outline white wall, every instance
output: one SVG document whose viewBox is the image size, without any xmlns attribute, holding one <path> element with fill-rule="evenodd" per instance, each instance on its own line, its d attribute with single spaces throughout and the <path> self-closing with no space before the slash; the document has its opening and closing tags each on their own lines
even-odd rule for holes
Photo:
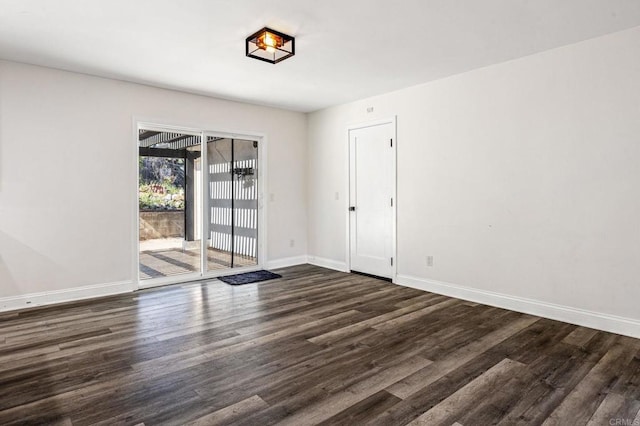
<svg viewBox="0 0 640 426">
<path fill-rule="evenodd" d="M 276 196 L 268 206 L 268 240 L 267 259 L 271 261 L 306 255 L 306 118 L 304 114 L 244 104 L 33 66 L 0 61 L 0 301 L 41 292 L 55 293 L 71 288 L 118 283 L 113 289 L 130 288 L 135 268 L 132 242 L 136 234 L 131 220 L 137 212 L 131 188 L 136 184 L 133 131 L 133 116 L 163 123 L 190 126 L 202 126 L 210 130 L 264 133 L 268 138 L 268 191 Z M 78 296 L 98 294 L 88 288 Z M 295 239 L 295 247 L 290 247 L 290 239 Z"/>
<path fill-rule="evenodd" d="M 346 129 L 348 125 L 398 115 L 398 282 L 502 304 L 539 313 L 548 308 L 558 318 L 606 328 L 609 320 L 625 322 L 628 318 L 634 330 L 617 328 L 620 332 L 640 334 L 640 156 L 640 26 L 633 29 L 380 96 L 316 112 L 309 116 L 308 160 L 309 164 L 309 255 L 323 263 L 344 264 L 346 253 Z M 434 267 L 426 267 L 426 255 L 434 256 Z M 336 191 L 341 193 L 340 201 L 333 199 Z"/>
</svg>

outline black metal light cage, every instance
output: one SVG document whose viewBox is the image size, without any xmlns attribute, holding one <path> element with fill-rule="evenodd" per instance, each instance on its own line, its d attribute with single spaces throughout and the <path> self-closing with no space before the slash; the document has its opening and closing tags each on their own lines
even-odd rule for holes
<svg viewBox="0 0 640 426">
<path fill-rule="evenodd" d="M 295 38 L 267 27 L 265 27 L 246 38 L 246 56 L 270 63 L 275 64 L 295 55 Z M 269 33 L 282 39 L 282 46 L 274 47 L 272 53 L 258 46 L 259 37 L 266 33 Z"/>
</svg>

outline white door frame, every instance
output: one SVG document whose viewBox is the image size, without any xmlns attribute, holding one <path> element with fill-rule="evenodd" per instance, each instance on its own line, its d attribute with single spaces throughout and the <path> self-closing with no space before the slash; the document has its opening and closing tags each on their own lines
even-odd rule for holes
<svg viewBox="0 0 640 426">
<path fill-rule="evenodd" d="M 394 181 L 392 187 L 392 196 L 393 200 L 392 215 L 392 255 L 393 257 L 392 282 L 396 282 L 397 272 L 397 175 L 397 119 L 395 115 L 394 117 L 349 125 L 346 132 L 347 136 L 346 151 L 346 169 L 347 173 L 346 186 L 346 198 L 345 209 L 346 225 L 346 244 L 345 263 L 347 272 L 351 272 L 351 222 L 350 218 L 349 205 L 351 198 L 351 160 L 350 149 L 351 131 L 386 124 L 392 124 L 393 130 L 393 139 L 392 154 L 393 158 L 392 165 L 392 174 Z"/>
<path fill-rule="evenodd" d="M 231 271 L 238 273 L 248 272 L 263 269 L 266 262 L 267 220 L 267 203 L 264 203 L 264 195 L 267 190 L 267 136 L 261 133 L 247 132 L 236 132 L 209 130 L 212 126 L 191 127 L 187 125 L 164 124 L 162 120 L 148 120 L 138 119 L 133 117 L 133 156 L 135 175 L 135 182 L 132 186 L 134 205 L 132 217 L 133 237 L 132 244 L 134 261 L 132 267 L 132 291 L 136 290 L 192 281 L 215 278 L 227 274 Z M 208 272 L 205 268 L 206 264 L 205 257 L 207 240 L 203 235 L 209 227 L 205 227 L 208 216 L 208 208 L 201 214 L 200 225 L 203 234 L 201 240 L 201 273 L 191 273 L 145 280 L 140 279 L 139 264 L 140 260 L 139 243 L 140 225 L 139 210 L 139 162 L 138 140 L 140 128 L 156 131 L 183 133 L 201 137 L 201 163 L 203 181 L 207 165 L 207 154 L 206 137 L 210 136 L 258 141 L 258 239 L 257 243 L 258 253 L 258 264 L 254 266 L 221 270 Z M 202 184 L 201 196 L 204 204 L 207 195 L 207 184 Z"/>
</svg>

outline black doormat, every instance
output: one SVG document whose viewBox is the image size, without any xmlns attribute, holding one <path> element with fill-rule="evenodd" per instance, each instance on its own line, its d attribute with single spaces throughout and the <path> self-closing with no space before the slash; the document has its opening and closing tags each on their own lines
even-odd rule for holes
<svg viewBox="0 0 640 426">
<path fill-rule="evenodd" d="M 264 281 L 279 278 L 281 278 L 281 275 L 273 273 L 269 271 L 263 270 L 258 271 L 245 273 L 221 277 L 218 277 L 218 279 L 228 284 L 233 285 L 240 285 Z"/>
</svg>

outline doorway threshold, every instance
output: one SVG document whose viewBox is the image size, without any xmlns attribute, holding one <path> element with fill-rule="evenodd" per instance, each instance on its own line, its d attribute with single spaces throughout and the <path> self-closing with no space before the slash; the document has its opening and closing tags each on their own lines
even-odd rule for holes
<svg viewBox="0 0 640 426">
<path fill-rule="evenodd" d="M 391 278 L 383 277 L 372 274 L 351 270 L 350 273 L 351 273 L 368 277 L 384 281 L 391 282 L 392 282 L 392 279 Z"/>
</svg>

